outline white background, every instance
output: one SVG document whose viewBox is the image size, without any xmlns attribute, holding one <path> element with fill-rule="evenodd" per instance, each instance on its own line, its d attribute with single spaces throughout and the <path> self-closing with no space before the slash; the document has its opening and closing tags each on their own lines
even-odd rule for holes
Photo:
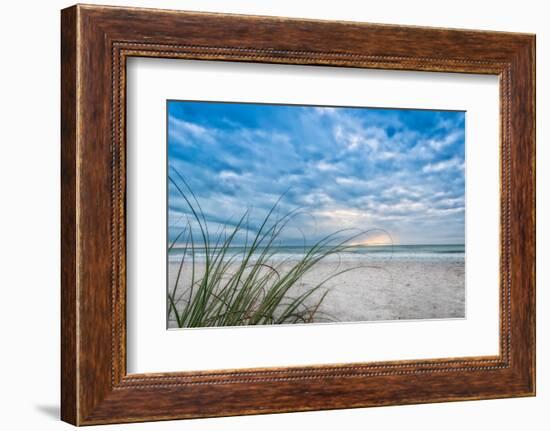
<svg viewBox="0 0 550 431">
<path fill-rule="evenodd" d="M 128 172 L 127 225 L 128 373 L 340 363 L 470 356 L 498 355 L 499 257 L 499 205 L 499 82 L 497 76 L 339 68 L 214 62 L 143 58 L 130 60 L 128 64 L 128 119 L 127 166 Z M 279 325 L 252 327 L 183 330 L 166 330 L 165 310 L 166 256 L 166 135 L 166 99 L 177 99 L 354 106 L 364 106 L 466 110 L 466 319 L 427 320 L 314 325 Z M 208 84 L 188 86 L 188 82 Z"/>
<path fill-rule="evenodd" d="M 57 420 L 59 405 L 59 90 L 59 9 L 71 3 L 63 1 L 4 2 L 0 19 L 2 50 L 1 78 L 0 177 L 2 204 L 0 231 L 1 249 L 0 285 L 2 292 L 0 311 L 2 343 L 0 395 L 2 404 L 0 427 L 11 430 L 26 429 L 54 430 L 71 428 Z M 550 195 L 545 190 L 550 182 L 550 171 L 541 168 L 550 164 L 550 151 L 547 146 L 550 130 L 546 119 L 550 117 L 549 78 L 550 29 L 547 23 L 549 14 L 543 1 L 537 0 L 483 2 L 466 0 L 450 3 L 438 1 L 409 1 L 359 2 L 355 0 L 320 2 L 289 0 L 242 1 L 234 0 L 199 0 L 195 1 L 139 0 L 110 2 L 103 3 L 126 5 L 331 19 L 342 19 L 387 23 L 532 32 L 537 32 L 538 201 L 537 205 L 538 217 L 538 394 L 537 398 L 516 399 L 259 416 L 99 427 L 95 429 L 176 430 L 248 430 L 313 429 L 322 430 L 345 429 L 466 430 L 487 427 L 500 430 L 547 429 L 550 419 L 549 326 L 550 297 L 544 288 L 550 281 L 550 271 L 542 264 L 550 259 L 550 232 L 546 220 L 550 220 Z"/>
</svg>

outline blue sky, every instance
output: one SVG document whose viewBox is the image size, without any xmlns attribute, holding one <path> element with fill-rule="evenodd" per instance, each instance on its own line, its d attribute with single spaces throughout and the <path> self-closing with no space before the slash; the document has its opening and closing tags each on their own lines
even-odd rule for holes
<svg viewBox="0 0 550 431">
<path fill-rule="evenodd" d="M 407 244 L 464 244 L 464 216 L 465 112 L 393 109 L 351 108 L 203 102 L 168 101 L 168 164 L 183 175 L 197 196 L 213 230 L 238 219 L 247 209 L 251 211 L 251 225 L 258 223 L 282 193 L 281 212 L 303 207 L 308 214 L 296 219 L 281 239 L 288 244 L 300 244 L 303 240 L 302 232 L 310 242 L 341 228 L 383 229 L 391 233 L 394 243 Z M 187 206 L 171 184 L 168 189 L 169 221 L 169 235 L 172 239 L 186 223 Z M 387 236 L 373 233 L 365 241 L 371 243 L 386 242 Z"/>
</svg>

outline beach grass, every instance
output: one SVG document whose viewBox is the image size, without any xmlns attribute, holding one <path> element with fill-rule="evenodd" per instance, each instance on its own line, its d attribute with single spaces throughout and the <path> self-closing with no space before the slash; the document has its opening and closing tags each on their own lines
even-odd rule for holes
<svg viewBox="0 0 550 431">
<path fill-rule="evenodd" d="M 169 251 L 176 247 L 181 253 L 173 286 L 167 286 L 167 320 L 175 321 L 178 328 L 307 323 L 321 319 L 330 321 L 331 317 L 322 313 L 319 308 L 329 292 L 324 286 L 331 280 L 360 266 L 336 270 L 305 291 L 292 295 L 293 288 L 301 283 L 302 278 L 328 257 L 351 249 L 353 240 L 366 232 L 348 229 L 338 230 L 303 248 L 303 252 L 291 261 L 278 256 L 281 235 L 293 220 L 304 212 L 297 208 L 281 215 L 279 210 L 282 196 L 274 203 L 257 228 L 249 225 L 250 210 L 245 211 L 235 224 L 228 223 L 214 235 L 210 232 L 206 218 L 198 199 L 183 176 L 172 167 L 169 182 L 184 200 L 189 210 L 186 225 L 169 245 Z M 200 252 L 201 265 L 197 264 Z"/>
</svg>

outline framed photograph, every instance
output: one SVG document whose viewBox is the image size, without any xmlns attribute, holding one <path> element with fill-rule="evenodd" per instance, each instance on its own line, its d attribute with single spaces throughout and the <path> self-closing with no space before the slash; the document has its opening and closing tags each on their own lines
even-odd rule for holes
<svg viewBox="0 0 550 431">
<path fill-rule="evenodd" d="M 535 395 L 535 35 L 81 5 L 62 10 L 62 287 L 62 420 L 82 425 L 528 396 Z"/>
</svg>

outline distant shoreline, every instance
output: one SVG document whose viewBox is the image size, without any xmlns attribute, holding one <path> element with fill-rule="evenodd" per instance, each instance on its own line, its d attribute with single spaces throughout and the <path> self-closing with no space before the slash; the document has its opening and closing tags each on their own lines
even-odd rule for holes
<svg viewBox="0 0 550 431">
<path fill-rule="evenodd" d="M 426 249 L 434 248 L 432 249 L 442 248 L 465 249 L 465 244 L 399 244 L 364 244 L 350 245 L 350 247 L 358 248 L 373 249 L 395 248 Z M 279 245 L 278 248 L 298 249 L 309 248 L 313 246 L 309 244 L 304 245 Z M 174 249 L 181 249 L 186 248 L 186 244 L 176 244 L 171 247 Z M 242 248 L 246 248 L 244 244 L 239 245 L 232 245 L 229 247 L 237 249 Z M 215 249 L 219 249 L 222 247 L 213 245 L 208 248 Z M 196 250 L 204 249 L 204 246 L 196 246 Z"/>
<path fill-rule="evenodd" d="M 326 261 L 339 261 L 346 260 L 355 261 L 360 260 L 375 261 L 397 260 L 414 261 L 432 261 L 447 260 L 463 262 L 465 258 L 465 246 L 462 244 L 450 244 L 448 245 L 398 245 L 354 246 L 350 249 L 327 257 Z M 271 260 L 275 261 L 290 260 L 296 259 L 308 251 L 311 247 L 297 246 L 283 246 L 273 247 L 274 254 Z M 174 246 L 169 253 L 169 262 L 176 262 L 180 260 L 183 255 L 183 249 Z M 196 262 L 201 262 L 205 260 L 205 247 L 196 247 L 194 250 Z M 227 255 L 230 256 L 246 252 L 246 247 L 229 247 Z M 187 260 L 191 260 L 191 250 L 187 247 Z M 209 251 L 217 250 L 214 246 Z"/>
</svg>

